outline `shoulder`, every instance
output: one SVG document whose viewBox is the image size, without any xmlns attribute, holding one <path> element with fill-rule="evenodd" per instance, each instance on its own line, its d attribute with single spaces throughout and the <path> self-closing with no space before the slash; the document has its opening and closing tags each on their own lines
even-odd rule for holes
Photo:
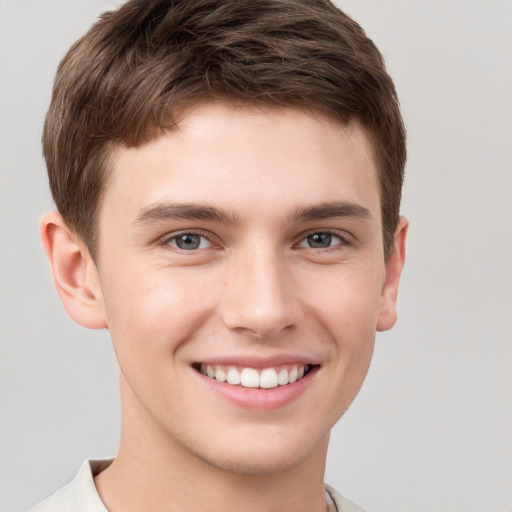
<svg viewBox="0 0 512 512">
<path fill-rule="evenodd" d="M 325 486 L 326 490 L 331 497 L 335 504 L 338 512 L 365 512 L 363 509 L 351 502 L 338 493 L 335 489 L 330 486 L 326 484 Z"/>
<path fill-rule="evenodd" d="M 46 499 L 30 508 L 25 512 L 55 512 L 59 511 L 66 512 L 78 512 L 79 510 L 73 488 L 72 481 Z"/>
<path fill-rule="evenodd" d="M 108 512 L 101 500 L 94 484 L 94 475 L 109 465 L 111 461 L 92 461 L 86 460 L 81 467 L 74 479 L 59 490 L 46 499 L 30 508 L 25 512 Z"/>
</svg>

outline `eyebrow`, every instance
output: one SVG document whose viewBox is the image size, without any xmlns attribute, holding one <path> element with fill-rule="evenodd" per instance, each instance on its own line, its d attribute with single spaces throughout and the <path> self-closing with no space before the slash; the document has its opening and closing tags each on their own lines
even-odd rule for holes
<svg viewBox="0 0 512 512">
<path fill-rule="evenodd" d="M 236 224 L 239 220 L 236 214 L 219 209 L 215 207 L 191 203 L 156 203 L 141 210 L 132 224 L 137 225 L 145 224 L 167 220 L 203 220 L 216 221 L 231 224 Z"/>
<path fill-rule="evenodd" d="M 192 203 L 166 203 L 156 203 L 141 209 L 132 225 L 141 225 L 168 220 L 204 220 L 221 222 L 229 224 L 237 224 L 240 216 L 235 212 L 226 211 L 216 207 Z M 370 211 L 363 206 L 353 203 L 341 201 L 324 203 L 317 205 L 295 208 L 288 216 L 289 221 L 304 222 L 340 217 L 351 217 L 371 220 Z"/>
<path fill-rule="evenodd" d="M 292 220 L 305 222 L 339 217 L 349 217 L 358 218 L 366 220 L 371 220 L 371 215 L 370 210 L 358 204 L 344 201 L 338 202 L 329 202 L 306 207 L 300 207 L 292 211 L 289 217 Z"/>
</svg>

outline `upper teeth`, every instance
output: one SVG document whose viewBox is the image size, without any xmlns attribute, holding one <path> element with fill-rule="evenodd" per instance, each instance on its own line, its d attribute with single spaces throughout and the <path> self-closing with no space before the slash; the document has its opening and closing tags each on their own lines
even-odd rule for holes
<svg viewBox="0 0 512 512">
<path fill-rule="evenodd" d="M 249 367 L 243 368 L 238 368 L 233 366 L 209 365 L 201 364 L 200 369 L 201 373 L 220 382 L 227 382 L 228 384 L 254 388 L 272 388 L 293 383 L 302 378 L 309 368 L 309 365 L 298 364 L 279 368 L 269 368 L 258 370 Z"/>
</svg>

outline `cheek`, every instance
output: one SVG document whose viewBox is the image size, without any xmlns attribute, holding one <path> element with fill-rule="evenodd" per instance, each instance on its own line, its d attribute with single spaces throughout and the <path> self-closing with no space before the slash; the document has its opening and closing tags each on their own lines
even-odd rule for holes
<svg viewBox="0 0 512 512">
<path fill-rule="evenodd" d="M 366 339 L 365 333 L 375 334 L 380 308 L 380 300 L 383 278 L 383 274 L 378 267 L 364 267 L 357 265 L 340 266 L 338 267 L 326 267 L 322 272 L 304 279 L 302 286 L 308 307 L 314 312 L 315 316 L 322 318 L 324 323 L 334 332 L 348 343 L 357 343 L 362 339 Z"/>
<path fill-rule="evenodd" d="M 143 272 L 123 274 L 130 275 L 132 279 L 113 281 L 104 293 L 108 323 L 113 342 L 119 357 L 123 358 L 122 353 L 127 351 L 144 353 L 144 359 L 171 354 L 183 343 L 196 333 L 202 324 L 209 316 L 214 308 L 215 302 L 211 287 L 201 276 L 192 278 L 191 273 L 166 269 L 149 269 Z"/>
<path fill-rule="evenodd" d="M 341 417 L 356 397 L 366 377 L 373 356 L 377 320 L 378 316 L 378 294 L 374 291 L 370 293 L 368 287 L 361 287 L 354 283 L 354 287 L 349 287 L 350 280 L 346 280 L 344 287 L 325 296 L 323 301 L 324 305 L 323 310 L 319 314 L 324 327 L 327 331 L 330 342 L 330 357 L 325 369 L 330 373 L 331 391 L 331 404 L 337 404 L 332 407 L 331 415 L 333 424 Z"/>
<path fill-rule="evenodd" d="M 360 267 L 353 266 L 328 270 L 330 277 L 323 279 L 317 278 L 310 287 L 309 316 L 317 319 L 317 326 L 322 329 L 320 339 L 326 340 L 331 355 L 328 365 L 333 379 L 336 383 L 332 389 L 335 395 L 332 399 L 338 403 L 337 413 L 341 414 L 352 401 L 359 390 L 368 370 L 373 352 L 377 322 L 379 318 L 381 282 L 382 277 L 379 271 L 372 272 Z"/>
</svg>

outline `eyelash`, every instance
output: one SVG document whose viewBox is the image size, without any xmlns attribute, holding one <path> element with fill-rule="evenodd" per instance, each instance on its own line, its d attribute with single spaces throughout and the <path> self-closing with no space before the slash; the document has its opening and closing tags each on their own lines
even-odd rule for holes
<svg viewBox="0 0 512 512">
<path fill-rule="evenodd" d="M 190 230 L 192 231 L 182 231 L 177 233 L 173 233 L 165 237 L 160 240 L 159 245 L 164 246 L 171 246 L 171 241 L 176 240 L 187 235 L 200 237 L 203 239 L 208 241 L 208 243 L 214 245 L 214 243 L 209 236 L 202 232 L 198 231 Z M 198 251 L 206 249 L 207 248 L 200 248 L 190 250 L 182 249 L 176 245 L 172 245 L 173 248 L 181 252 L 194 254 Z"/>
<path fill-rule="evenodd" d="M 329 252 L 343 249 L 343 248 L 352 244 L 341 233 L 328 230 L 315 230 L 302 235 L 298 242 L 293 246 L 297 248 L 312 249 L 316 251 Z M 211 248 L 211 246 L 215 244 L 209 236 L 203 232 L 191 230 L 192 231 L 183 231 L 166 236 L 160 240 L 159 245 L 169 247 L 169 246 L 178 251 L 184 253 L 194 254 L 200 251 Z M 171 244 L 172 241 L 175 241 L 187 235 L 192 236 L 197 236 L 207 241 L 210 245 L 209 247 L 200 247 L 189 250 L 181 248 L 177 244 Z M 327 247 L 316 247 L 304 246 L 300 244 L 307 243 L 308 238 L 315 235 L 326 235 L 330 237 L 336 238 L 339 242 Z"/>
<path fill-rule="evenodd" d="M 328 229 L 326 230 L 315 230 L 302 235 L 299 241 L 295 246 L 300 248 L 303 247 L 307 249 L 311 249 L 316 250 L 323 252 L 329 252 L 343 249 L 345 247 L 351 245 L 351 244 L 347 238 L 338 232 L 333 231 Z M 339 242 L 325 248 L 305 247 L 300 245 L 305 242 L 310 237 L 314 235 L 327 235 L 331 237 L 335 238 L 339 240 Z"/>
</svg>

